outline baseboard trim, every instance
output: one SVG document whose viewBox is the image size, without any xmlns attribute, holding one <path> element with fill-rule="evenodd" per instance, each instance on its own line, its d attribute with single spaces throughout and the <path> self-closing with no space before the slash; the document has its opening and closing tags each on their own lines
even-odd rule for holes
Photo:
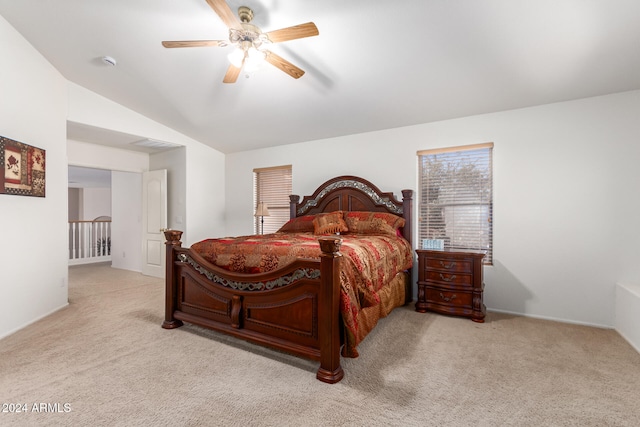
<svg viewBox="0 0 640 427">
<path fill-rule="evenodd" d="M 67 302 L 61 306 L 50 311 L 30 321 L 25 324 L 7 332 L 3 335 L 0 336 L 0 340 L 1 340 L 27 327 L 65 308 L 70 304 Z"/>
<path fill-rule="evenodd" d="M 640 284 L 634 283 L 616 283 L 615 307 L 615 330 L 640 354 L 640 333 L 638 327 L 640 320 Z"/>
<path fill-rule="evenodd" d="M 533 314 L 521 313 L 504 310 L 495 309 L 487 308 L 487 312 L 493 312 L 525 317 L 533 318 L 558 322 L 563 323 L 594 327 L 602 329 L 615 329 L 610 325 L 603 325 L 594 323 L 577 321 L 568 319 L 564 319 L 546 316 L 535 315 Z"/>
<path fill-rule="evenodd" d="M 640 346 L 638 346 L 633 342 L 631 338 L 627 336 L 621 331 L 617 329 L 615 329 L 618 334 L 629 343 L 629 345 L 633 348 L 639 353 L 640 353 Z"/>
</svg>

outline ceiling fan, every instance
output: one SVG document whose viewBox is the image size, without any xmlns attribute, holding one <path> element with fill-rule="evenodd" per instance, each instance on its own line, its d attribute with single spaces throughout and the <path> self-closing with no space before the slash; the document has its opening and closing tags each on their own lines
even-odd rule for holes
<svg viewBox="0 0 640 427">
<path fill-rule="evenodd" d="M 231 44 L 236 46 L 236 50 L 229 55 L 230 64 L 223 80 L 224 83 L 235 83 L 243 67 L 248 71 L 262 61 L 266 61 L 283 71 L 295 79 L 300 78 L 305 72 L 290 62 L 269 50 L 265 46 L 271 43 L 278 43 L 291 40 L 319 35 L 319 31 L 313 22 L 298 25 L 268 32 L 264 32 L 256 26 L 250 23 L 253 18 L 253 11 L 245 6 L 239 6 L 237 18 L 224 0 L 206 0 L 209 5 L 222 20 L 229 29 L 229 40 L 201 40 L 179 41 L 163 41 L 162 45 L 166 48 L 198 47 L 209 46 L 225 47 Z"/>
</svg>

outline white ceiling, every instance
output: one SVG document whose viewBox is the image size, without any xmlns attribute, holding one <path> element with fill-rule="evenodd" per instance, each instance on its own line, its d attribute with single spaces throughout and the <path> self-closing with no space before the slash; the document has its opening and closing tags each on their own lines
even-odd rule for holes
<svg viewBox="0 0 640 427">
<path fill-rule="evenodd" d="M 273 45 L 270 49 L 307 72 L 297 81 L 271 65 L 246 79 L 241 76 L 236 84 L 222 84 L 231 47 L 164 49 L 161 40 L 226 39 L 229 31 L 204 0 L 0 0 L 0 13 L 68 79 L 225 153 L 325 138 L 626 91 L 640 89 L 640 1 L 636 0 L 324 0 L 320 1 L 228 0 L 232 11 L 245 4 L 255 11 L 254 24 L 267 31 L 314 21 L 321 35 Z M 93 135 L 94 128 L 69 125 L 69 137 L 93 142 L 105 139 L 126 145 L 145 135 Z M 105 54 L 118 60 L 116 67 L 108 66 L 100 60 Z"/>
<path fill-rule="evenodd" d="M 111 188 L 111 171 L 98 169 L 73 166 L 68 166 L 68 188 Z"/>
</svg>

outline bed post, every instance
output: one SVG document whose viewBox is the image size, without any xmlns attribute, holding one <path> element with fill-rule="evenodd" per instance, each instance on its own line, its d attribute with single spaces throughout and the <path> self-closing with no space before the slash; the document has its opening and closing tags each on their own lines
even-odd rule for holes
<svg viewBox="0 0 640 427">
<path fill-rule="evenodd" d="M 338 237 L 319 237 L 321 252 L 321 291 L 319 302 L 319 317 L 318 321 L 320 348 L 320 367 L 317 373 L 317 380 L 332 384 L 340 381 L 344 375 L 340 362 L 340 264 L 342 255 L 339 251 L 342 240 Z"/>
<path fill-rule="evenodd" d="M 290 201 L 290 219 L 296 218 L 297 216 L 296 208 L 298 203 L 299 203 L 300 197 L 301 196 L 295 195 L 289 195 Z"/>
<path fill-rule="evenodd" d="M 413 205 L 412 201 L 413 191 L 414 190 L 406 189 L 402 190 L 403 200 L 403 216 L 405 219 L 405 224 L 403 228 L 403 236 L 407 241 L 412 242 L 412 221 Z"/>
<path fill-rule="evenodd" d="M 405 224 L 403 228 L 403 236 L 411 245 L 413 236 L 412 226 L 413 202 L 412 198 L 413 194 L 413 190 L 409 189 L 402 190 L 403 200 L 403 216 L 405 219 Z M 409 279 L 406 285 L 405 294 L 405 304 L 411 303 L 413 299 L 413 268 L 408 269 Z"/>
<path fill-rule="evenodd" d="M 165 299 L 165 319 L 161 326 L 166 329 L 171 329 L 179 327 L 183 325 L 183 322 L 174 318 L 173 314 L 175 310 L 177 297 L 174 284 L 177 286 L 176 277 L 175 279 L 174 249 L 182 247 L 180 239 L 183 232 L 176 230 L 165 230 L 164 232 L 166 240 L 166 265 L 165 280 L 166 284 Z"/>
</svg>

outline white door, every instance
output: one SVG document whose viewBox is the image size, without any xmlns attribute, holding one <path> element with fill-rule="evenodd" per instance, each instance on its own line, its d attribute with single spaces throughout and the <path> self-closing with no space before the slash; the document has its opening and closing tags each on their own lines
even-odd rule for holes
<svg viewBox="0 0 640 427">
<path fill-rule="evenodd" d="M 157 277 L 164 278 L 165 274 L 165 240 L 163 231 L 167 226 L 167 170 L 157 170 L 143 173 L 143 216 L 142 274 Z"/>
</svg>

